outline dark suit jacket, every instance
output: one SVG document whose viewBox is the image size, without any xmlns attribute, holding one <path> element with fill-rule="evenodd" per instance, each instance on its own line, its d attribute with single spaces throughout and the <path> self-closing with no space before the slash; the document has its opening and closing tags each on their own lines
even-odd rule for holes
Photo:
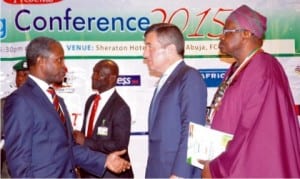
<svg viewBox="0 0 300 179">
<path fill-rule="evenodd" d="M 1 104 L 0 102 L 1 107 L 0 105 L 1 109 L 0 111 L 1 113 L 1 117 L 0 115 L 1 119 L 1 140 L 4 136 L 4 119 L 3 115 L 4 117 L 3 111 L 6 98 L 6 97 L 2 98 L 1 99 Z"/>
<path fill-rule="evenodd" d="M 8 166 L 11 172 L 11 177 L 18 177 L 22 178 L 26 177 L 49 178 L 70 178 L 75 177 L 74 170 L 75 166 L 79 166 L 95 174 L 100 175 L 104 172 L 104 167 L 106 155 L 100 153 L 94 152 L 83 146 L 75 145 L 72 135 L 72 128 L 67 109 L 62 98 L 59 99 L 66 118 L 66 126 L 64 126 L 60 119 L 58 114 L 50 101 L 37 84 L 29 77 L 25 84 L 11 94 L 6 100 L 4 108 L 5 132 L 5 148 L 7 156 Z"/>
<path fill-rule="evenodd" d="M 10 178 L 9 172 L 7 168 L 6 156 L 5 151 L 4 149 L 1 149 L 1 178 Z M 2 98 L 1 99 L 1 111 L 0 109 L 1 115 L 1 140 L 4 140 L 4 126 L 3 111 L 6 98 L 6 97 Z"/>
<path fill-rule="evenodd" d="M 207 91 L 206 86 L 199 72 L 196 70 L 188 66 L 182 61 L 174 70 L 160 90 L 157 94 L 155 99 L 152 99 L 149 112 L 149 154 L 147 163 L 146 174 L 146 178 L 167 178 L 174 174 L 180 177 L 189 178 L 195 177 L 199 178 L 201 175 L 200 169 L 187 164 L 187 143 L 189 124 L 190 121 L 204 125 L 205 123 L 205 116 L 207 97 Z"/>
<path fill-rule="evenodd" d="M 84 145 L 89 147 L 90 149 L 108 154 L 114 151 L 119 150 L 125 149 L 128 151 L 129 139 L 130 139 L 131 119 L 130 108 L 118 93 L 115 90 L 103 108 L 96 121 L 93 132 L 93 136 L 90 138 L 86 138 Z M 133 173 L 131 169 L 119 174 L 115 174 L 107 170 L 103 177 L 110 178 L 118 177 L 125 178 L 133 178 Z M 91 95 L 88 99 L 85 106 L 83 126 L 81 132 L 85 133 L 88 112 L 94 99 L 95 95 Z M 98 128 L 105 126 L 108 130 L 108 135 L 102 135 L 98 132 Z M 128 153 L 121 157 L 129 161 L 130 161 Z M 91 177 L 87 173 L 83 173 L 83 177 Z"/>
</svg>

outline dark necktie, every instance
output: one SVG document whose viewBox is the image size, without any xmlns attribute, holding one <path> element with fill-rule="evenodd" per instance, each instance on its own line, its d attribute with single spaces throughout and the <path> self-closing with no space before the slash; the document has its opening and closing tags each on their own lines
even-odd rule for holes
<svg viewBox="0 0 300 179">
<path fill-rule="evenodd" d="M 99 102 L 100 98 L 100 95 L 95 95 L 95 97 L 93 103 L 92 109 L 90 115 L 88 126 L 87 137 L 91 137 L 93 133 L 93 125 L 95 117 L 95 116 Z"/>
<path fill-rule="evenodd" d="M 60 118 L 63 123 L 64 125 L 65 123 L 65 119 L 64 114 L 59 103 L 59 101 L 58 96 L 57 96 L 55 91 L 54 88 L 50 87 L 46 90 L 51 94 L 53 100 L 53 104 L 55 108 L 58 113 Z"/>
</svg>

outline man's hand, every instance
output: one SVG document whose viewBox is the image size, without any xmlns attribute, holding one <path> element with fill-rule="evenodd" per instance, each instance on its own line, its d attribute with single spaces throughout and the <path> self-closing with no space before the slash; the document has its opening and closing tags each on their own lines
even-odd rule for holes
<svg viewBox="0 0 300 179">
<path fill-rule="evenodd" d="M 113 172 L 118 173 L 120 173 L 126 171 L 128 169 L 130 169 L 130 163 L 127 161 L 121 158 L 120 156 L 126 153 L 126 150 L 121 150 L 123 151 L 118 151 L 110 153 L 107 157 L 106 161 L 105 166 L 106 167 Z"/>
<path fill-rule="evenodd" d="M 170 179 L 184 179 L 181 177 L 179 177 L 173 174 L 173 175 L 170 176 Z"/>
<path fill-rule="evenodd" d="M 202 171 L 202 178 L 212 178 L 209 166 L 209 161 L 199 160 L 197 161 L 205 166 L 204 167 Z"/>
<path fill-rule="evenodd" d="M 81 145 L 83 145 L 85 140 L 85 138 L 84 134 L 79 131 L 75 130 L 73 132 L 73 136 L 75 140 L 75 142 Z"/>
</svg>

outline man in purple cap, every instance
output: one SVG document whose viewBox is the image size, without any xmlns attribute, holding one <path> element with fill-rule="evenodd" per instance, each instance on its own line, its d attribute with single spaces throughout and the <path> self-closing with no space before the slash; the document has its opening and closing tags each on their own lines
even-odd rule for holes
<svg viewBox="0 0 300 179">
<path fill-rule="evenodd" d="M 216 158 L 210 161 L 206 161 L 202 173 L 202 177 L 277 177 L 300 177 L 300 128 L 298 123 L 292 95 L 286 75 L 282 67 L 276 58 L 261 49 L 266 28 L 266 17 L 253 10 L 247 6 L 243 5 L 232 12 L 226 20 L 223 32 L 220 38 L 219 48 L 221 52 L 234 57 L 236 61 L 227 72 L 223 81 L 217 91 L 212 102 L 211 110 L 208 114 L 208 119 L 213 129 L 233 134 L 233 139 L 229 142 L 225 151 Z"/>
</svg>

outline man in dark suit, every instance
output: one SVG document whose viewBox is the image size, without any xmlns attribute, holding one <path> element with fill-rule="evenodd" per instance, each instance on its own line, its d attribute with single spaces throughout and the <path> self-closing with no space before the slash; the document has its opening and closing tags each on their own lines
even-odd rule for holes
<svg viewBox="0 0 300 179">
<path fill-rule="evenodd" d="M 175 25 L 163 23 L 151 25 L 145 33 L 145 40 L 144 59 L 151 73 L 160 75 L 160 79 L 152 100 L 149 111 L 149 121 L 148 125 L 149 135 L 149 154 L 147 163 L 146 174 L 146 178 L 191 178 L 195 177 L 199 178 L 200 170 L 190 165 L 186 162 L 187 158 L 187 144 L 189 124 L 190 121 L 204 125 L 205 123 L 205 116 L 207 97 L 207 91 L 206 86 L 199 72 L 195 69 L 186 65 L 183 60 L 184 56 L 184 39 L 182 33 Z"/>
<path fill-rule="evenodd" d="M 72 128 L 67 109 L 62 98 L 58 97 L 53 93 L 53 97 L 48 92 L 49 87 L 54 83 L 62 81 L 65 75 L 64 51 L 61 44 L 57 41 L 53 39 L 45 37 L 39 37 L 32 40 L 26 48 L 26 56 L 30 74 L 26 82 L 19 88 L 7 97 L 4 108 L 5 134 L 5 147 L 8 164 L 12 177 L 16 177 L 25 178 L 30 177 L 47 178 L 71 178 L 76 177 L 74 168 L 79 166 L 96 175 L 101 176 L 106 167 L 116 172 L 121 172 L 126 170 L 130 164 L 119 156 L 127 151 L 118 151 L 108 155 L 90 150 L 87 147 L 76 145 L 72 136 Z M 54 108 L 53 103 L 58 105 Z"/>
<path fill-rule="evenodd" d="M 15 83 L 17 88 L 24 84 L 28 77 L 29 72 L 28 67 L 26 60 L 22 60 L 13 65 L 13 69 L 16 73 L 15 78 Z M 5 150 L 2 149 L 2 146 L 1 149 L 1 178 L 8 178 L 10 177 L 9 172 L 7 168 L 7 164 L 6 159 Z M 2 98 L 1 99 L 1 143 L 3 142 L 4 145 L 4 135 L 3 128 L 4 130 L 3 115 L 3 110 L 6 97 Z"/>
<path fill-rule="evenodd" d="M 92 89 L 97 91 L 97 93 L 90 96 L 87 101 L 85 106 L 83 126 L 81 132 L 77 131 L 74 131 L 74 139 L 80 144 L 88 147 L 93 150 L 105 153 L 110 153 L 116 150 L 128 149 L 130 135 L 131 119 L 130 108 L 118 93 L 115 88 L 119 72 L 118 66 L 113 60 L 101 60 L 94 67 L 92 77 Z M 118 174 L 108 169 L 107 169 L 102 178 L 133 178 L 133 171 L 130 169 L 125 172 Z M 81 169 L 81 176 L 84 177 L 96 177 L 95 176 Z M 130 162 L 128 152 L 121 157 Z M 98 103 L 97 109 L 93 110 L 94 105 Z M 95 99 L 101 97 L 100 101 L 95 101 Z M 95 114 L 92 114 L 94 110 Z"/>
</svg>

